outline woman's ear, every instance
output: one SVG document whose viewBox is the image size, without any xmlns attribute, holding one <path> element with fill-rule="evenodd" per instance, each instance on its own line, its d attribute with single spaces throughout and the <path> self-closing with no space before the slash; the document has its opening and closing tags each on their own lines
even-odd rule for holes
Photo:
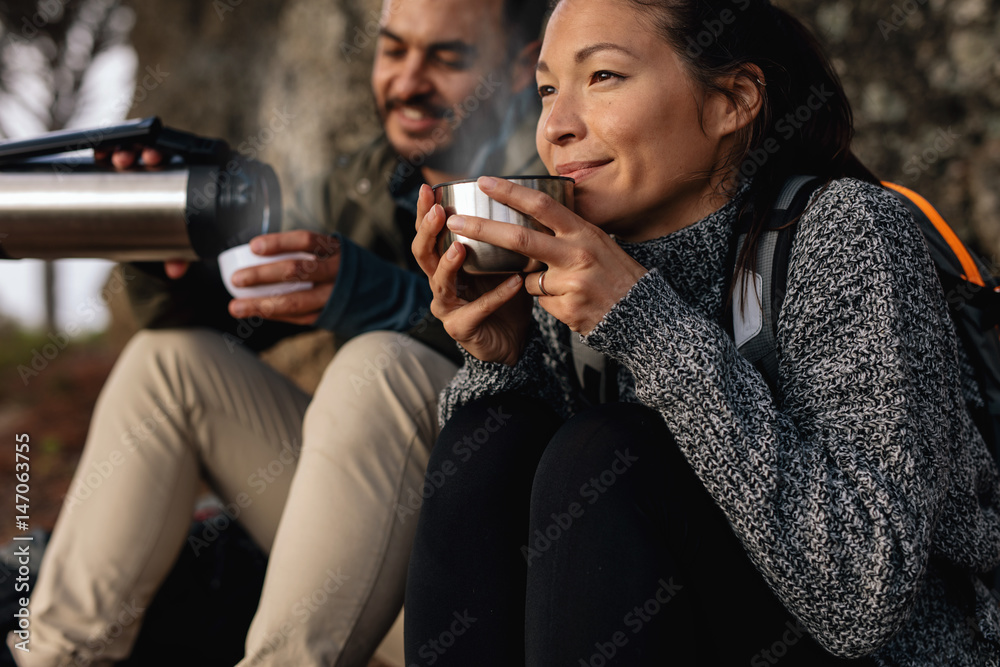
<svg viewBox="0 0 1000 667">
<path fill-rule="evenodd" d="M 763 105 L 766 85 L 763 74 L 757 65 L 748 64 L 737 73 L 724 77 L 717 82 L 726 92 L 712 91 L 707 99 L 704 116 L 706 133 L 713 135 L 720 139 L 734 134 L 753 122 Z"/>
<path fill-rule="evenodd" d="M 535 83 L 536 67 L 540 53 L 541 40 L 536 40 L 523 47 L 511 63 L 511 71 L 512 91 L 516 94 Z"/>
</svg>

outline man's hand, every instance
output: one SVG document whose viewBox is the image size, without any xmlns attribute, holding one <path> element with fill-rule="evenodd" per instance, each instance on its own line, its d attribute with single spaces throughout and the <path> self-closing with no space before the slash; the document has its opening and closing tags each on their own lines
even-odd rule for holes
<svg viewBox="0 0 1000 667">
<path fill-rule="evenodd" d="M 303 230 L 296 230 L 258 236 L 251 240 L 250 247 L 255 254 L 264 256 L 292 252 L 306 252 L 315 256 L 315 260 L 287 260 L 241 269 L 232 275 L 232 283 L 239 288 L 293 281 L 313 282 L 313 288 L 277 296 L 255 298 L 233 299 L 229 305 L 229 313 L 236 318 L 260 317 L 302 325 L 313 325 L 332 294 L 340 263 L 339 243 L 335 238 Z"/>
<path fill-rule="evenodd" d="M 157 150 L 151 148 L 137 146 L 130 149 L 116 149 L 115 151 L 101 150 L 94 150 L 94 158 L 96 162 L 110 162 L 115 169 L 122 171 L 129 169 L 137 165 L 140 160 L 143 165 L 153 167 L 158 166 L 164 162 L 165 156 Z M 179 279 L 185 274 L 190 263 L 185 260 L 169 260 L 164 262 L 164 272 L 170 279 Z"/>
<path fill-rule="evenodd" d="M 313 282 L 311 289 L 270 297 L 234 299 L 228 304 L 231 316 L 242 318 L 257 316 L 302 325 L 313 325 L 330 297 L 339 268 L 339 243 L 331 237 L 302 230 L 260 235 L 251 241 L 251 250 L 258 255 L 272 255 L 290 252 L 305 252 L 316 256 L 315 260 L 287 260 L 240 270 L 232 275 L 234 286 L 245 287 L 293 281 Z M 95 151 L 95 161 L 110 162 L 117 170 L 127 170 L 140 164 L 151 167 L 163 164 L 167 157 L 157 150 L 146 147 L 137 146 L 110 151 Z M 164 263 L 165 274 L 172 279 L 180 279 L 187 271 L 190 263 L 184 260 L 171 260 Z"/>
</svg>

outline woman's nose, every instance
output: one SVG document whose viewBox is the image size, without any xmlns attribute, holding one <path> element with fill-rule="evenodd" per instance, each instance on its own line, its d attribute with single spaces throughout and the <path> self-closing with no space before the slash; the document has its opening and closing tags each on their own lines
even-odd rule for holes
<svg viewBox="0 0 1000 667">
<path fill-rule="evenodd" d="M 566 143 L 573 140 L 582 138 L 585 134 L 585 127 L 575 106 L 573 99 L 567 96 L 563 96 L 556 99 L 549 108 L 547 116 L 544 118 L 543 135 L 547 142 L 558 145 Z"/>
</svg>

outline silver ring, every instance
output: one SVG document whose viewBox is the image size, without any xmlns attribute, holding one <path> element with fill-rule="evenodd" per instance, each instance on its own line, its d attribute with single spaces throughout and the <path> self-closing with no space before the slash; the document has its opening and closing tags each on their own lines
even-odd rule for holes
<svg viewBox="0 0 1000 667">
<path fill-rule="evenodd" d="M 544 285 L 544 277 L 547 271 L 548 270 L 544 270 L 539 273 L 538 280 L 538 287 L 541 294 L 547 296 L 553 296 L 545 290 Z"/>
</svg>

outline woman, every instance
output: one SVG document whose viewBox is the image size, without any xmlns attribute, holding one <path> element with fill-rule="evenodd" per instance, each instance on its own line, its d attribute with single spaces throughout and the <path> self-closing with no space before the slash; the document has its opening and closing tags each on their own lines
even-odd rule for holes
<svg viewBox="0 0 1000 667">
<path fill-rule="evenodd" d="M 574 211 L 501 179 L 480 179 L 484 192 L 541 220 L 554 237 L 475 218 L 450 218 L 422 191 L 413 249 L 434 290 L 433 310 L 466 353 L 466 363 L 442 398 L 444 428 L 431 459 L 406 597 L 408 664 L 648 665 L 822 664 L 851 658 L 860 664 L 998 664 L 1000 610 L 977 576 L 1000 561 L 997 471 L 964 406 L 957 347 L 944 300 L 918 230 L 903 209 L 850 153 L 851 113 L 838 80 L 807 31 L 786 13 L 761 0 L 565 0 L 557 3 L 545 35 L 537 76 L 543 107 L 535 140 L 548 171 L 576 179 Z M 827 180 L 798 222 L 778 332 L 779 373 L 774 393 L 719 325 L 744 280 L 730 281 L 733 226 L 746 221 L 752 230 L 735 261 L 740 275 L 753 269 L 756 240 L 786 179 L 804 172 Z M 461 234 L 522 252 L 546 263 L 549 269 L 489 285 L 465 284 L 459 243 L 439 257 L 433 242 L 445 224 Z M 588 404 L 574 369 L 576 335 L 615 366 L 618 401 Z"/>
</svg>

